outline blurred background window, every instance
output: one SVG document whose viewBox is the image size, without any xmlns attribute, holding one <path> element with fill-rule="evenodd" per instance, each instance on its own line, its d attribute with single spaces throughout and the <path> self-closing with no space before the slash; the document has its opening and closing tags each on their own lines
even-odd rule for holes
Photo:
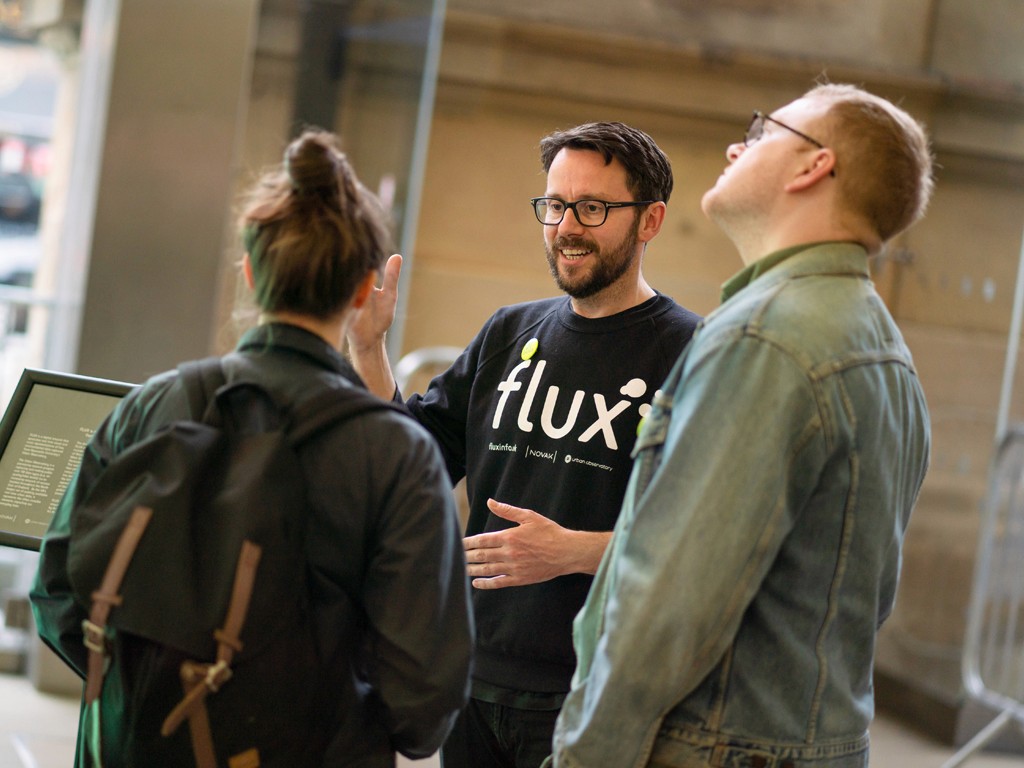
<svg viewBox="0 0 1024 768">
<path fill-rule="evenodd" d="M 54 52 L 32 40 L 21 39 L 0 31 L 0 352 L 4 360 L 4 368 L 39 364 L 28 358 L 25 336 L 28 330 L 33 282 L 42 254 L 40 223 L 46 181 L 51 168 L 51 144 L 57 93 L 60 80 L 60 65 Z M 4 375 L 5 385 L 17 377 Z"/>
</svg>

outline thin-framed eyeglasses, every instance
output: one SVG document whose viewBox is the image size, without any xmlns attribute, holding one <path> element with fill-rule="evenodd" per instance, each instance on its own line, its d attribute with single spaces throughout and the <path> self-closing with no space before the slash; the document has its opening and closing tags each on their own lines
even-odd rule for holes
<svg viewBox="0 0 1024 768">
<path fill-rule="evenodd" d="M 586 227 L 597 227 L 604 224 L 611 209 L 644 206 L 657 202 L 652 200 L 623 202 L 612 202 L 597 200 L 579 200 L 571 202 L 551 197 L 537 197 L 530 200 L 536 216 L 539 222 L 547 226 L 555 226 L 561 223 L 567 210 L 571 209 L 579 223 Z"/>
<path fill-rule="evenodd" d="M 763 137 L 766 122 L 771 122 L 796 135 L 821 149 L 826 149 L 824 144 L 810 136 L 782 122 L 759 110 L 755 110 L 744 136 L 744 146 L 749 147 L 758 141 Z M 831 177 L 836 175 L 834 167 L 830 172 Z"/>
<path fill-rule="evenodd" d="M 763 137 L 765 122 L 771 122 L 787 130 L 820 148 L 824 149 L 825 145 L 806 134 L 760 111 L 754 111 L 752 118 L 747 128 L 744 138 L 744 144 L 748 147 L 755 143 Z"/>
</svg>

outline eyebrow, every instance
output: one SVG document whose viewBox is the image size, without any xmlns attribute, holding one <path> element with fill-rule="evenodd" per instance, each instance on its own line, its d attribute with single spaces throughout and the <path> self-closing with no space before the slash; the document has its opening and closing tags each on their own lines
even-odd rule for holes
<svg viewBox="0 0 1024 768">
<path fill-rule="evenodd" d="M 556 198 L 563 201 L 572 202 L 583 200 L 614 201 L 621 198 L 605 193 L 587 193 L 579 196 L 572 200 L 568 196 L 546 191 L 543 196 Z M 625 193 L 627 197 L 632 194 L 628 191 Z"/>
</svg>

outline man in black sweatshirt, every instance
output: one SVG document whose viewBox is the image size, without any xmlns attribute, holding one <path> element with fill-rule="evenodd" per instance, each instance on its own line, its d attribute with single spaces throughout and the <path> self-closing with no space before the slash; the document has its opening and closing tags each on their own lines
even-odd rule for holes
<svg viewBox="0 0 1024 768">
<path fill-rule="evenodd" d="M 631 452 L 638 427 L 654 394 L 692 334 L 700 318 L 650 287 L 641 273 L 645 247 L 661 230 L 674 180 L 669 160 L 648 135 L 622 123 L 589 123 L 545 137 L 541 143 L 541 163 L 547 175 L 547 191 L 531 202 L 543 230 L 547 258 L 553 277 L 566 296 L 504 307 L 494 314 L 451 367 L 432 381 L 426 393 L 408 398 L 407 408 L 438 440 L 453 483 L 466 476 L 470 511 L 464 543 L 474 594 L 477 641 L 472 699 L 442 751 L 444 768 L 536 768 L 549 753 L 555 720 L 569 687 L 575 663 L 571 637 L 573 619 L 581 607 L 614 527 L 631 469 Z M 353 363 L 372 391 L 385 398 L 400 398 L 385 352 L 384 336 L 394 317 L 401 257 L 394 255 L 386 266 L 383 283 L 349 333 L 349 350 Z"/>
</svg>

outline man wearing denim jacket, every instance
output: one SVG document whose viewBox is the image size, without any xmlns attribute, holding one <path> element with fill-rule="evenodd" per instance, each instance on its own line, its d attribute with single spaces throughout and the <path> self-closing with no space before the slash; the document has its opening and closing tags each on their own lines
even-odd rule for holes
<svg viewBox="0 0 1024 768">
<path fill-rule="evenodd" d="M 929 419 L 921 386 L 902 336 L 869 279 L 868 257 L 922 216 L 932 189 L 930 150 L 923 130 L 911 117 L 888 102 L 851 86 L 825 84 L 771 114 L 756 113 L 743 142 L 728 147 L 729 166 L 703 198 L 702 209 L 734 240 L 746 267 L 724 285 L 722 305 L 704 321 L 657 397 L 634 449 L 635 465 L 615 533 L 573 631 L 578 665 L 556 729 L 552 763 L 560 768 L 698 768 L 863 768 L 868 765 L 868 725 L 873 715 L 872 669 L 877 628 L 892 610 L 905 528 L 929 462 Z"/>
</svg>

